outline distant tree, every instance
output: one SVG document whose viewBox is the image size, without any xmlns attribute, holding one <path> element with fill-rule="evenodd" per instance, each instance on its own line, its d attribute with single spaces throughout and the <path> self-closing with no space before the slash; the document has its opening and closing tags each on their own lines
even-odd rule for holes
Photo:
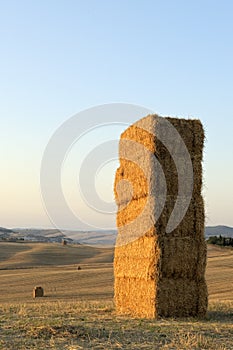
<svg viewBox="0 0 233 350">
<path fill-rule="evenodd" d="M 217 244 L 218 240 L 218 237 L 216 236 L 212 236 L 208 238 L 210 239 L 207 240 L 207 243 L 212 244 Z"/>
<path fill-rule="evenodd" d="M 221 246 L 232 246 L 233 248 L 233 238 L 229 237 L 225 237 L 220 235 L 221 236 L 212 236 L 208 238 L 207 243 L 211 244 L 215 244 Z"/>
</svg>

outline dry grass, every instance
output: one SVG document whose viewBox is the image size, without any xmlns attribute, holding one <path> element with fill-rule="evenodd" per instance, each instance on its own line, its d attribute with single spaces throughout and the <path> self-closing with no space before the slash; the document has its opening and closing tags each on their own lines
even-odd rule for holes
<svg viewBox="0 0 233 350">
<path fill-rule="evenodd" d="M 232 324 L 233 310 L 233 303 L 212 304 L 206 319 L 202 320 L 193 319 L 183 320 L 168 319 L 150 320 L 120 317 L 115 314 L 113 302 L 48 302 L 44 304 L 39 303 L 15 304 L 4 304 L 0 306 L 0 322 L 1 330 L 0 349 L 42 349 L 124 349 L 170 349 L 193 349 L 225 350 L 233 348 L 233 328 Z"/>
<path fill-rule="evenodd" d="M 52 244 L 40 245 L 40 253 L 51 251 L 53 258 L 49 263 L 54 261 L 57 265 L 46 267 L 36 267 L 33 252 L 38 252 L 37 244 L 32 243 L 31 255 L 27 257 L 28 265 L 31 258 L 31 268 L 0 270 L 0 349 L 16 350 L 33 349 L 66 349 L 70 350 L 83 349 L 167 349 L 171 350 L 192 349 L 228 350 L 233 349 L 233 276 L 231 272 L 233 265 L 233 250 L 208 246 L 208 255 L 207 278 L 210 296 L 209 310 L 206 319 L 170 319 L 148 320 L 116 316 L 113 300 L 113 273 L 111 260 L 113 251 L 107 253 L 104 249 L 99 250 L 99 254 L 105 255 L 106 261 L 101 263 L 95 262 L 95 256 L 98 260 L 98 254 L 92 256 L 85 253 L 81 258 L 81 251 L 78 263 L 83 269 L 77 272 L 76 257 L 71 265 L 62 265 L 63 258 L 59 246 Z M 31 293 L 33 286 L 38 284 L 44 286 L 46 298 L 33 299 Z M 5 249 L 0 243 L 0 256 Z M 17 254 L 16 246 L 14 246 L 15 253 Z M 21 250 L 21 244 L 17 244 Z M 88 264 L 86 259 L 90 259 Z"/>
</svg>

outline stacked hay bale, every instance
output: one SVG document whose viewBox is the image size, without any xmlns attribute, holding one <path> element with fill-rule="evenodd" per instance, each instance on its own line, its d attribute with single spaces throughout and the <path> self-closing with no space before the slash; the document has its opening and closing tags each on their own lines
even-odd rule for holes
<svg viewBox="0 0 233 350">
<path fill-rule="evenodd" d="M 207 308 L 207 289 L 205 279 L 206 255 L 206 245 L 204 237 L 204 205 L 201 193 L 202 185 L 202 159 L 204 140 L 204 132 L 200 120 L 190 120 L 170 118 L 165 119 L 176 128 L 183 141 L 174 140 L 173 149 L 180 160 L 184 155 L 182 142 L 184 142 L 190 156 L 193 171 L 191 199 L 185 215 L 180 223 L 170 232 L 165 231 L 176 202 L 179 191 L 177 166 L 172 155 L 160 140 L 162 139 L 161 134 L 169 132 L 165 127 L 163 131 L 159 125 L 161 118 L 156 115 L 149 115 L 131 126 L 121 135 L 120 146 L 120 166 L 116 172 L 114 189 L 116 202 L 118 206 L 117 220 L 118 234 L 115 250 L 114 263 L 115 287 L 115 298 L 116 308 L 119 313 L 127 313 L 135 316 L 153 318 L 159 316 L 204 316 Z M 156 209 L 159 205 L 160 187 L 162 193 L 163 189 L 161 178 L 155 168 L 154 155 L 161 165 L 165 178 L 167 189 L 162 212 L 157 220 L 156 215 Z M 178 170 L 182 173 L 186 171 L 185 167 Z M 182 183 L 183 188 L 190 184 Z M 181 198 L 185 203 L 185 198 Z"/>
</svg>

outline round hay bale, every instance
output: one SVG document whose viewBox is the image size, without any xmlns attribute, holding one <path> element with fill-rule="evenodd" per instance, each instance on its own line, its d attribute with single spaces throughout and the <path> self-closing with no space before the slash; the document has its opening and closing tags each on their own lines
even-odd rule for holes
<svg viewBox="0 0 233 350">
<path fill-rule="evenodd" d="M 33 289 L 33 298 L 42 297 L 44 296 L 44 291 L 42 287 L 40 286 L 35 286 Z"/>
</svg>

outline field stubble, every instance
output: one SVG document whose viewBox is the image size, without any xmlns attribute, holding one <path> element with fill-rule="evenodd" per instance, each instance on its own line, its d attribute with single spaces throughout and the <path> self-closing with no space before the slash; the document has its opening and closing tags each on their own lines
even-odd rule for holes
<svg viewBox="0 0 233 350">
<path fill-rule="evenodd" d="M 89 247 L 63 247 L 58 245 L 40 244 L 31 243 L 30 246 L 26 244 L 20 246 L 18 250 L 16 245 L 0 245 L 0 312 L 0 349 L 16 350 L 31 349 L 66 349 L 70 350 L 83 349 L 197 349 L 225 350 L 233 349 L 233 251 L 210 246 L 208 252 L 207 278 L 209 290 L 209 309 L 206 319 L 170 319 L 148 320 L 116 315 L 113 300 L 113 284 L 112 251 L 103 249 L 96 250 Z M 32 290 L 35 285 L 41 285 L 45 290 L 45 298 L 32 299 Z M 77 270 L 77 265 L 81 265 L 81 270 Z"/>
</svg>

